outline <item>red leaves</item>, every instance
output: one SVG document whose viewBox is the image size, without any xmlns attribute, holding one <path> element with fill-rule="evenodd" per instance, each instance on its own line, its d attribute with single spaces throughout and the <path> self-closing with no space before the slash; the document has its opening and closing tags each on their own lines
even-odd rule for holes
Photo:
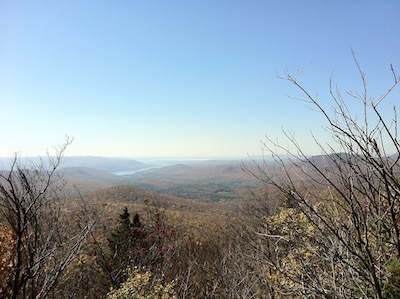
<svg viewBox="0 0 400 299">
<path fill-rule="evenodd" d="M 152 270 L 156 270 L 166 263 L 169 263 L 169 259 L 173 254 L 176 248 L 171 243 L 174 237 L 175 231 L 168 222 L 164 214 L 163 210 L 158 210 L 157 206 L 151 202 L 147 207 L 147 218 L 143 221 L 132 221 L 130 226 L 126 227 L 129 231 L 125 233 L 129 236 L 122 239 L 129 243 L 127 247 L 127 252 L 121 252 L 121 257 L 129 259 L 128 263 L 132 263 L 147 267 Z M 116 270 L 120 268 L 120 260 L 115 258 L 113 267 Z M 150 198 L 144 198 L 143 203 L 150 203 Z"/>
</svg>

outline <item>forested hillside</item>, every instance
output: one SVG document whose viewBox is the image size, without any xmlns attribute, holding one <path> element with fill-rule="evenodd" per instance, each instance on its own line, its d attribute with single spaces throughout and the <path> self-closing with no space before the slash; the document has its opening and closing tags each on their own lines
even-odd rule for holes
<svg viewBox="0 0 400 299">
<path fill-rule="evenodd" d="M 391 118 L 385 121 L 379 105 L 399 82 L 392 68 L 395 81 L 388 91 L 376 99 L 350 92 L 350 97 L 357 99 L 364 112 L 362 116 L 352 114 L 338 89 L 330 89 L 334 107 L 328 110 L 299 83 L 298 78 L 287 73 L 282 77 L 303 92 L 305 102 L 323 116 L 332 144 L 315 141 L 323 154 L 316 156 L 307 155 L 292 134 L 286 133 L 292 150 L 271 139 L 263 143 L 263 151 L 271 154 L 275 162 L 254 160 L 244 164 L 196 165 L 179 165 L 137 173 L 131 176 L 117 176 L 104 171 L 85 168 L 61 168 L 66 151 L 72 140 L 68 139 L 44 160 L 28 163 L 15 156 L 9 169 L 0 172 L 0 297 L 6 298 L 291 298 L 400 298 L 400 144 L 397 133 L 397 116 L 395 107 Z M 365 87 L 365 78 L 357 62 L 354 58 Z"/>
</svg>

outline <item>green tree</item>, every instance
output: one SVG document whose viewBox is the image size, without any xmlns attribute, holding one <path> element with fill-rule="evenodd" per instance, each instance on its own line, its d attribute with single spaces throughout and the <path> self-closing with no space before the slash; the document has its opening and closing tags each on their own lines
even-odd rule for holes
<svg viewBox="0 0 400 299">
<path fill-rule="evenodd" d="M 113 231 L 108 241 L 108 245 L 110 252 L 110 256 L 109 265 L 112 270 L 113 278 L 112 285 L 115 287 L 125 280 L 126 278 L 123 272 L 131 266 L 138 264 L 139 256 L 139 248 L 142 243 L 143 229 L 138 213 L 135 213 L 132 223 L 131 221 L 130 214 L 126 206 L 123 211 L 119 216 L 119 222 L 117 227 Z"/>
</svg>

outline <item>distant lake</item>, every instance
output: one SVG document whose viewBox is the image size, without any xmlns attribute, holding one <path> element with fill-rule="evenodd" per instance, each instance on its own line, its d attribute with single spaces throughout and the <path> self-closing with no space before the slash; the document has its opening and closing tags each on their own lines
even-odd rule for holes
<svg viewBox="0 0 400 299">
<path fill-rule="evenodd" d="M 126 170 L 111 172 L 112 174 L 119 175 L 121 176 L 134 174 L 138 172 L 147 170 L 157 168 L 161 168 L 165 166 L 163 165 L 154 165 L 154 166 L 138 169 Z"/>
<path fill-rule="evenodd" d="M 202 161 L 208 161 L 205 159 L 155 159 L 151 159 L 147 160 L 142 160 L 139 162 L 149 165 L 150 167 L 140 169 L 130 170 L 119 171 L 115 172 L 111 172 L 112 174 L 121 176 L 125 176 L 134 174 L 138 172 L 147 170 L 151 169 L 160 168 L 167 166 L 174 165 L 182 163 L 184 164 L 191 163 L 198 163 Z"/>
<path fill-rule="evenodd" d="M 138 172 L 147 170 L 156 168 L 160 168 L 164 166 L 154 166 L 152 167 L 147 168 L 132 170 L 127 170 L 123 171 L 111 172 L 112 174 L 121 176 L 125 176 L 134 174 Z"/>
</svg>

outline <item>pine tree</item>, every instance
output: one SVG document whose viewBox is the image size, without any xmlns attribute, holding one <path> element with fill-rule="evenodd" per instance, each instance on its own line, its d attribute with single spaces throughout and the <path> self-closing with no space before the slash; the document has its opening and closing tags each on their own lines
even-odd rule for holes
<svg viewBox="0 0 400 299">
<path fill-rule="evenodd" d="M 143 228 L 137 213 L 135 213 L 132 223 L 130 219 L 130 214 L 126 206 L 123 211 L 119 216 L 119 224 L 113 231 L 110 238 L 108 239 L 108 243 L 112 264 L 112 268 L 118 283 L 124 280 L 124 272 L 126 269 L 134 267 L 137 263 L 137 240 L 139 240 L 140 242 L 141 232 Z"/>
</svg>

